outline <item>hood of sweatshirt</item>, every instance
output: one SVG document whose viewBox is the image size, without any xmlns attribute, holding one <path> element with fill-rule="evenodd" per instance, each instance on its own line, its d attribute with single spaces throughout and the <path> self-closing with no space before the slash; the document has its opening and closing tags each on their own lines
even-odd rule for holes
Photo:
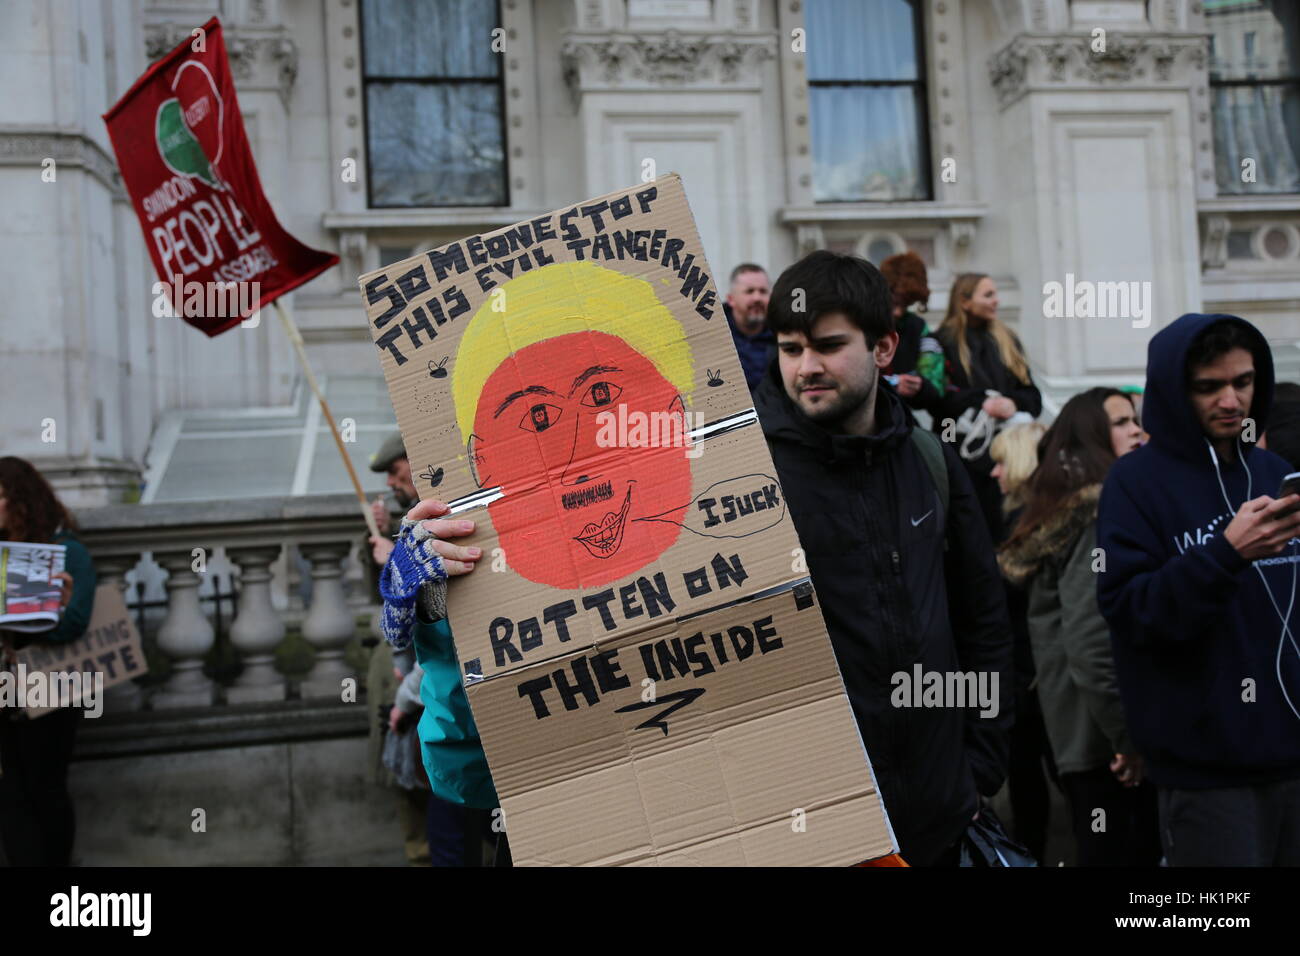
<svg viewBox="0 0 1300 956">
<path fill-rule="evenodd" d="M 1253 402 L 1248 414 L 1256 422 L 1256 435 L 1264 433 L 1273 401 L 1274 370 L 1271 352 L 1263 335 L 1248 322 L 1233 315 L 1187 313 L 1157 333 L 1149 342 L 1146 389 L 1143 398 L 1142 421 L 1156 447 L 1170 455 L 1199 463 L 1208 461 L 1206 439 L 1195 411 L 1188 398 L 1185 371 L 1186 357 L 1192 342 L 1201 331 L 1214 322 L 1226 320 L 1239 324 L 1254 344 L 1251 350 L 1254 357 L 1256 374 Z M 1255 449 L 1254 442 L 1242 442 L 1243 453 L 1249 456 Z"/>
<path fill-rule="evenodd" d="M 1289 638 L 1300 616 L 1287 608 L 1300 557 L 1294 544 L 1276 556 L 1247 561 L 1226 538 L 1225 529 L 1244 500 L 1275 492 L 1289 468 L 1283 460 L 1252 442 L 1240 442 L 1241 456 L 1216 466 L 1185 390 L 1185 363 L 1192 339 L 1213 321 L 1240 322 L 1252 346 L 1257 377 L 1251 414 L 1261 431 L 1270 418 L 1275 373 L 1264 337 L 1235 316 L 1190 314 L 1151 338 L 1144 416 L 1152 441 L 1113 463 L 1099 501 L 1098 544 L 1106 572 L 1097 574 L 1097 604 L 1111 626 L 1116 674 L 1131 734 L 1157 786 L 1192 789 L 1253 785 L 1300 777 L 1300 698 L 1300 659 Z"/>
</svg>

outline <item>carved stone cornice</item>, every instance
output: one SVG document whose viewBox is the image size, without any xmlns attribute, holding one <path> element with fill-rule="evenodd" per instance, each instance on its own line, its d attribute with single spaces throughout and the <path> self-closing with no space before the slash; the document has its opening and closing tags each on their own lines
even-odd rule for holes
<svg viewBox="0 0 1300 956">
<path fill-rule="evenodd" d="M 84 134 L 69 131 L 9 129 L 0 128 L 0 166 L 31 166 L 39 170 L 46 158 L 55 160 L 56 175 L 59 167 L 65 166 L 83 169 L 106 187 L 115 198 L 125 199 L 125 194 L 119 176 L 116 162 L 99 144 Z"/>
<path fill-rule="evenodd" d="M 596 34 L 568 33 L 561 48 L 565 78 L 574 94 L 593 91 L 661 89 L 665 87 L 757 89 L 761 86 L 760 63 L 776 56 L 776 37 L 771 34 L 715 34 L 681 33 L 672 29 L 656 34 Z"/>
<path fill-rule="evenodd" d="M 1177 34 L 1127 34 L 1111 31 L 1105 37 L 1104 50 L 1093 50 L 1094 40 L 1090 35 L 1019 35 L 989 59 L 988 67 L 990 79 L 1003 109 L 1030 91 L 1048 90 L 1115 88 L 1176 88 L 1189 86 L 1194 75 L 1203 72 L 1206 62 L 1206 38 L 1201 35 Z"/>
<path fill-rule="evenodd" d="M 290 38 L 288 29 L 282 26 L 241 28 L 225 26 L 223 32 L 232 73 L 240 89 L 276 91 L 287 109 L 289 96 L 298 73 L 299 53 L 296 43 Z M 182 41 L 190 38 L 192 27 L 171 21 L 146 24 L 145 30 L 146 52 L 149 61 L 153 62 L 170 51 Z"/>
</svg>

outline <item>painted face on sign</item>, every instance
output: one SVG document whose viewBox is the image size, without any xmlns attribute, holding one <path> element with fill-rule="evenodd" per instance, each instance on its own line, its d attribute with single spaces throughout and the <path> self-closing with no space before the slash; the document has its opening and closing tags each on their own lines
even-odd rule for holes
<svg viewBox="0 0 1300 956">
<path fill-rule="evenodd" d="M 566 589 L 602 585 L 636 571 L 653 561 L 675 542 L 681 528 L 667 521 L 635 522 L 640 516 L 680 517 L 691 497 L 691 464 L 682 446 L 659 446 L 629 437 L 628 422 L 672 422 L 675 430 L 685 425 L 681 395 L 649 360 L 617 336 L 589 330 L 549 338 L 520 349 L 496 367 L 482 390 L 475 419 L 472 463 L 480 486 L 501 486 L 504 496 L 488 506 L 511 567 L 530 580 Z"/>
<path fill-rule="evenodd" d="M 513 278 L 476 311 L 460 339 L 450 367 L 451 390 L 466 462 L 479 489 L 500 488 L 501 495 L 487 505 L 508 569 L 533 582 L 568 590 L 605 585 L 653 564 L 680 536 L 680 520 L 693 496 L 691 462 L 698 450 L 687 447 L 685 401 L 695 386 L 694 360 L 682 323 L 660 299 L 650 281 L 585 262 L 552 263 Z"/>
</svg>

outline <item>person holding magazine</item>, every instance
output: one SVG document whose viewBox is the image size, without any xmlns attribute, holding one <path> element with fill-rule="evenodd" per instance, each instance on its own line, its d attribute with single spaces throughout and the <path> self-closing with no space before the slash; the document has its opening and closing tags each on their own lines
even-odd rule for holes
<svg viewBox="0 0 1300 956">
<path fill-rule="evenodd" d="M 66 782 L 81 710 L 66 706 L 32 720 L 15 708 L 0 708 L 0 839 L 10 866 L 66 866 L 71 862 L 76 817 Z M 59 621 L 52 629 L 36 634 L 1 631 L 6 665 L 12 666 L 12 652 L 34 641 L 64 643 L 83 637 L 91 619 L 97 578 L 89 553 L 74 534 L 75 522 L 44 477 L 26 460 L 9 456 L 0 458 L 0 541 L 63 545 L 65 549 L 64 571 L 61 575 L 63 609 Z"/>
</svg>

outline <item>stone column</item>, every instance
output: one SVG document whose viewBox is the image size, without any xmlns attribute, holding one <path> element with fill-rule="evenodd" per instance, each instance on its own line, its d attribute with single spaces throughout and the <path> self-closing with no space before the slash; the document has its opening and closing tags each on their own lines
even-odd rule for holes
<svg viewBox="0 0 1300 956">
<path fill-rule="evenodd" d="M 992 205 L 1011 221 L 1011 256 L 1023 295 L 1019 328 L 1035 377 L 1045 392 L 1065 395 L 1095 384 L 1141 383 L 1149 337 L 1181 313 L 1199 310 L 1201 293 L 1197 200 L 1204 187 L 1214 187 L 1204 35 L 1193 31 L 1154 32 L 1144 23 L 1105 20 L 1094 29 L 1091 16 L 1106 7 L 1123 18 L 1139 13 L 1140 3 L 1075 4 L 1073 12 L 1092 11 L 1067 32 L 1020 32 L 989 59 L 989 77 L 1000 111 L 999 155 L 1006 158 L 996 177 Z"/>
<path fill-rule="evenodd" d="M 226 691 L 227 702 L 233 704 L 286 699 L 285 678 L 275 669 L 273 651 L 284 638 L 285 625 L 271 603 L 269 566 L 281 552 L 279 544 L 254 547 L 231 547 L 227 549 L 228 558 L 240 568 L 240 590 L 237 615 L 230 630 L 231 643 L 240 653 L 245 668 L 235 684 Z"/>
<path fill-rule="evenodd" d="M 157 636 L 158 647 L 173 662 L 174 670 L 164 686 L 151 700 L 154 710 L 212 706 L 214 702 L 214 684 L 202 671 L 204 657 L 213 647 L 215 636 L 211 625 L 202 613 L 198 592 L 200 578 L 192 569 L 192 553 L 190 549 L 155 553 L 155 560 L 170 573 L 166 585 L 169 597 L 167 614 Z"/>
<path fill-rule="evenodd" d="M 0 236 L 0 255 L 8 287 L 17 284 L 24 308 L 6 310 L 0 373 L 6 396 L 40 396 L 30 409 L 5 408 L 4 453 L 28 458 L 54 486 L 67 506 L 78 509 L 122 501 L 125 490 L 139 482 L 146 438 L 155 424 L 150 402 L 132 399 L 153 394 L 158 386 L 152 353 L 164 354 L 164 340 L 154 341 L 159 321 L 125 321 L 125 316 L 148 316 L 150 300 L 147 249 L 124 191 L 101 114 L 123 95 L 146 65 L 139 42 L 139 3 L 91 4 L 54 0 L 48 3 L 3 6 L 5 89 L 0 98 L 0 190 L 8 210 L 29 227 L 5 229 Z M 50 388 L 52 382 L 71 383 L 65 388 Z"/>
<path fill-rule="evenodd" d="M 134 554 L 118 555 L 96 558 L 95 563 L 98 585 L 111 584 L 125 597 L 126 582 L 125 575 L 137 564 L 139 556 Z M 115 713 L 141 710 L 143 705 L 143 696 L 140 686 L 130 679 L 105 690 L 104 713 Z M 139 664 L 144 667 L 146 662 L 142 659 Z"/>
<path fill-rule="evenodd" d="M 311 605 L 302 625 L 303 636 L 317 651 L 317 661 L 301 686 L 301 697 L 338 697 L 341 693 L 343 679 L 356 677 L 344 660 L 344 648 L 356 631 L 355 613 L 346 603 L 341 583 L 341 563 L 349 551 L 351 541 L 334 542 L 299 545 L 299 550 L 311 565 L 312 589 Z"/>
</svg>

